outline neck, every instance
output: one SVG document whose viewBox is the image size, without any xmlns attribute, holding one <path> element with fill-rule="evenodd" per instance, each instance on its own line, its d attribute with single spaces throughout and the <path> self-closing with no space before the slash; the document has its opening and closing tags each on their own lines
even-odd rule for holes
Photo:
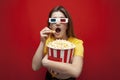
<svg viewBox="0 0 120 80">
<path fill-rule="evenodd" d="M 67 40 L 69 38 L 66 36 L 62 38 L 65 40 Z"/>
<path fill-rule="evenodd" d="M 66 36 L 61 37 L 63 38 L 57 38 L 60 39 L 67 40 L 69 38 Z"/>
</svg>

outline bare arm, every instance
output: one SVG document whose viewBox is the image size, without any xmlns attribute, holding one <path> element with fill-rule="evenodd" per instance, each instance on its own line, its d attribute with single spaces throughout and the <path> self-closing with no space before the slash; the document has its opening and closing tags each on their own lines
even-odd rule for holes
<svg viewBox="0 0 120 80">
<path fill-rule="evenodd" d="M 48 68 L 50 68 L 54 71 L 55 71 L 61 74 L 67 74 L 71 76 L 72 77 L 78 77 L 80 74 L 82 70 L 83 62 L 83 58 L 80 56 L 74 56 L 72 64 L 66 63 L 57 62 L 53 61 L 47 59 L 48 56 L 46 55 L 42 61 L 43 65 L 44 66 Z"/>
<path fill-rule="evenodd" d="M 34 56 L 33 57 L 32 63 L 32 67 L 34 71 L 38 70 L 41 66 L 41 64 L 42 66 L 41 61 L 43 57 L 43 52 L 44 48 L 43 50 L 45 43 L 41 42 L 40 43 L 37 50 L 36 51 Z"/>
<path fill-rule="evenodd" d="M 52 31 L 47 27 L 43 28 L 40 32 L 40 35 L 41 41 L 36 51 L 34 57 L 33 55 L 32 64 L 32 69 L 35 71 L 39 69 L 42 65 L 41 61 L 44 55 L 44 48 L 46 41 L 46 40 L 48 37 L 51 32 L 52 34 Z"/>
</svg>

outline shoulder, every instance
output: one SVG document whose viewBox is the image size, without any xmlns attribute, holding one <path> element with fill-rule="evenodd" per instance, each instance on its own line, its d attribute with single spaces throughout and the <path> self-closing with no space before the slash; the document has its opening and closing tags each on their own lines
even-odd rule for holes
<svg viewBox="0 0 120 80">
<path fill-rule="evenodd" d="M 75 45 L 74 55 L 78 56 L 82 56 L 83 58 L 84 49 L 83 42 L 84 41 L 75 37 L 71 37 L 67 40 L 69 41 Z"/>
<path fill-rule="evenodd" d="M 83 44 L 83 40 L 79 39 L 75 37 L 71 37 L 67 40 L 75 44 Z"/>
</svg>

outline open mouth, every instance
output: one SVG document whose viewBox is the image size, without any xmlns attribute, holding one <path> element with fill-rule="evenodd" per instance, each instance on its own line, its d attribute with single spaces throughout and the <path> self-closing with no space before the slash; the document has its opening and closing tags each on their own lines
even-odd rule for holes
<svg viewBox="0 0 120 80">
<path fill-rule="evenodd" d="M 61 30 L 60 28 L 56 28 L 55 30 L 58 34 Z"/>
</svg>

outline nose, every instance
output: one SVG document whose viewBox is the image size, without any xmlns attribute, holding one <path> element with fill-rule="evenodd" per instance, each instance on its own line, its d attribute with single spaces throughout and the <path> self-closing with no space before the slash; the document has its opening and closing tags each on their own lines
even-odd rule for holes
<svg viewBox="0 0 120 80">
<path fill-rule="evenodd" d="M 56 27 L 60 26 L 60 23 L 56 23 L 55 25 Z"/>
<path fill-rule="evenodd" d="M 60 24 L 60 21 L 57 21 L 56 24 Z"/>
<path fill-rule="evenodd" d="M 57 21 L 55 25 L 56 27 L 59 26 L 60 26 L 60 21 Z"/>
</svg>

